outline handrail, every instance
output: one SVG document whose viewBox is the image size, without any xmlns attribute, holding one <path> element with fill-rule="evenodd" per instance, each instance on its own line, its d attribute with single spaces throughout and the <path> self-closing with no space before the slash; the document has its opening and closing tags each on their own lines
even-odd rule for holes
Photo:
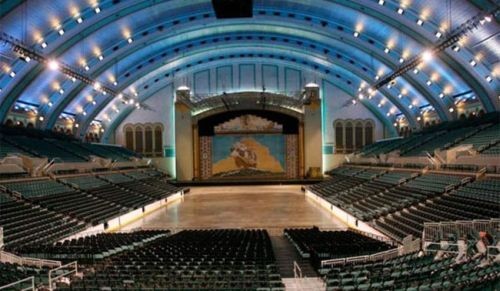
<svg viewBox="0 0 500 291">
<path fill-rule="evenodd" d="M 42 267 L 59 267 L 63 264 L 60 261 L 40 259 L 38 258 L 24 257 L 18 256 L 14 254 L 3 251 L 0 251 L 0 261 L 3 262 L 15 263 L 16 264 L 26 266 L 33 266 L 41 268 Z"/>
<path fill-rule="evenodd" d="M 53 285 L 54 282 L 60 278 L 69 275 L 73 273 L 77 273 L 78 271 L 78 266 L 77 261 L 74 261 L 67 264 L 61 266 L 57 268 L 49 270 L 48 278 L 49 282 L 49 290 L 52 291 L 55 289 Z M 53 277 L 52 276 L 53 273 L 57 272 L 57 271 L 68 267 L 74 267 L 74 269 L 62 273 Z"/>
<path fill-rule="evenodd" d="M 30 290 L 35 291 L 35 281 L 34 276 L 31 276 L 17 281 L 3 286 L 0 286 L 0 290 L 4 290 L 10 287 L 12 287 L 19 284 L 24 282 L 31 281 L 31 287 L 24 288 L 20 289 L 15 289 L 18 290 L 25 291 Z"/>
<path fill-rule="evenodd" d="M 325 260 L 321 260 L 321 267 L 339 265 L 344 265 L 348 263 L 363 262 L 383 260 L 391 259 L 399 255 L 403 247 L 399 247 L 384 251 L 370 255 L 357 256 L 344 258 Z"/>
<path fill-rule="evenodd" d="M 302 271 L 300 267 L 296 261 L 294 261 L 293 264 L 294 278 L 303 278 L 303 276 Z"/>
</svg>

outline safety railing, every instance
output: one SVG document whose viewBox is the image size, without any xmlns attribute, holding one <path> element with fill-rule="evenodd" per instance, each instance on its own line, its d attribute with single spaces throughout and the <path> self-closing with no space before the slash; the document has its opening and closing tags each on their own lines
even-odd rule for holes
<svg viewBox="0 0 500 291">
<path fill-rule="evenodd" d="M 24 257 L 18 256 L 4 251 L 0 251 L 0 262 L 16 264 L 26 266 L 32 266 L 40 268 L 45 267 L 53 268 L 55 267 L 59 267 L 62 265 L 60 261 L 40 259 L 36 258 Z"/>
<path fill-rule="evenodd" d="M 343 258 L 326 260 L 321 261 L 321 267 L 333 266 L 364 262 L 383 261 L 391 259 L 399 256 L 401 251 L 402 251 L 402 247 L 396 248 L 381 252 L 370 255 L 359 256 Z"/>
<path fill-rule="evenodd" d="M 495 219 L 485 220 L 454 221 L 440 222 L 424 222 L 424 230 L 422 235 L 422 239 L 424 244 L 431 242 L 438 242 L 444 240 L 448 240 L 451 238 L 457 239 L 470 236 L 474 237 L 478 237 L 480 232 L 487 232 L 494 236 L 500 233 L 500 219 L 496 218 Z"/>
<path fill-rule="evenodd" d="M 367 232 L 352 228 L 349 228 L 349 230 L 363 235 L 380 241 L 384 242 L 393 246 L 397 244 L 392 240 L 388 238 L 382 236 Z"/>
<path fill-rule="evenodd" d="M 53 291 L 55 288 L 55 282 L 56 282 L 62 278 L 72 274 L 76 274 L 78 271 L 78 265 L 76 261 L 69 263 L 61 266 L 57 268 L 51 269 L 48 274 L 49 291 Z"/>
<path fill-rule="evenodd" d="M 26 291 L 30 290 L 35 291 L 35 281 L 33 276 L 20 280 L 3 286 L 0 286 L 0 290 L 15 290 Z M 25 286 L 27 283 L 31 285 L 29 286 Z"/>
</svg>

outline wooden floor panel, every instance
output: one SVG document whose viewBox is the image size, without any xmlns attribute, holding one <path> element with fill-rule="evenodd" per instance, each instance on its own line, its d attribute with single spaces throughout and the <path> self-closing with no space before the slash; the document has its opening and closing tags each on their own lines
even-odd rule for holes
<svg viewBox="0 0 500 291">
<path fill-rule="evenodd" d="M 175 202 L 150 214 L 126 226 L 121 230 L 128 230 L 140 228 L 180 229 L 205 228 L 258 228 L 277 229 L 289 227 L 308 227 L 315 225 L 324 228 L 345 228 L 344 224 L 310 199 L 306 198 L 298 185 L 290 186 L 262 186 L 198 187 L 192 188 L 182 201 Z"/>
</svg>

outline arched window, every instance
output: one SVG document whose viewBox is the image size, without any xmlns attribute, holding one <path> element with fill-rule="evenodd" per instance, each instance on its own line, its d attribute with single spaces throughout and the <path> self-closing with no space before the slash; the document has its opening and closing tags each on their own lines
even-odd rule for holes
<svg viewBox="0 0 500 291">
<path fill-rule="evenodd" d="M 363 125 L 361 121 L 357 121 L 355 127 L 355 149 L 361 149 L 363 146 Z"/>
<path fill-rule="evenodd" d="M 346 153 L 349 153 L 353 151 L 353 124 L 349 121 L 345 123 L 345 147 Z"/>
<path fill-rule="evenodd" d="M 14 126 L 14 121 L 13 123 L 12 119 L 7 119 L 5 124 L 7 127 L 11 127 Z"/>
<path fill-rule="evenodd" d="M 344 132 L 343 123 L 340 121 L 336 121 L 335 124 L 335 144 L 336 152 L 340 153 L 343 152 L 344 148 L 343 138 L 344 134 Z"/>
<path fill-rule="evenodd" d="M 125 147 L 130 150 L 134 150 L 134 145 L 133 138 L 134 140 L 133 133 L 133 129 L 129 126 L 125 128 Z"/>
<path fill-rule="evenodd" d="M 459 119 L 462 120 L 466 120 L 466 116 L 463 112 L 461 115 L 460 113 Z"/>
<path fill-rule="evenodd" d="M 374 127 L 372 121 L 367 121 L 365 124 L 365 145 L 368 145 L 373 143 L 374 138 Z"/>
<path fill-rule="evenodd" d="M 135 151 L 141 153 L 143 153 L 144 149 L 144 145 L 143 138 L 144 134 L 142 126 L 137 126 L 135 129 Z"/>
<path fill-rule="evenodd" d="M 158 125 L 154 127 L 154 151 L 156 156 L 161 156 L 163 152 L 163 144 L 162 127 Z"/>
<path fill-rule="evenodd" d="M 31 128 L 30 129 L 34 128 L 34 124 L 30 122 L 27 124 L 27 128 Z"/>
<path fill-rule="evenodd" d="M 146 126 L 145 129 L 145 153 L 148 155 L 152 155 L 153 153 L 153 131 L 151 127 L 152 126 Z"/>
</svg>

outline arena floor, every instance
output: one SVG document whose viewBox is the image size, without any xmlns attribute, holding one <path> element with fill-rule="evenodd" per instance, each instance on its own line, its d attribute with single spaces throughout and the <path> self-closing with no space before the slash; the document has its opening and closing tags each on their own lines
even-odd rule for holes
<svg viewBox="0 0 500 291">
<path fill-rule="evenodd" d="M 306 198 L 299 185 L 291 186 L 265 186 L 195 187 L 181 200 L 174 202 L 147 215 L 139 220 L 134 221 L 120 230 L 124 231 L 141 228 L 148 229 L 152 228 L 163 229 L 225 228 L 265 228 L 269 230 L 280 230 L 287 227 L 309 227 L 315 225 L 322 228 L 346 228 L 343 223 L 311 200 Z"/>
</svg>

